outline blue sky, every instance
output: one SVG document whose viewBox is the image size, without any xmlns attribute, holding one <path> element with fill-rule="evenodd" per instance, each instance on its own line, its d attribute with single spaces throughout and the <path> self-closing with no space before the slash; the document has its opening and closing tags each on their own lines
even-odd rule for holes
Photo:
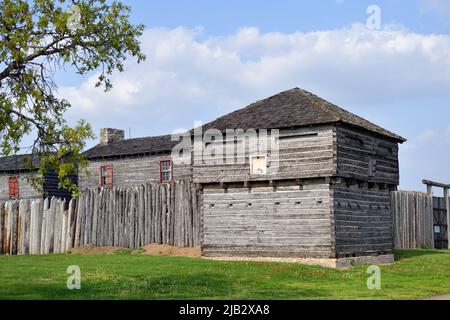
<svg viewBox="0 0 450 320">
<path fill-rule="evenodd" d="M 294 87 L 301 87 L 408 138 L 408 142 L 401 147 L 401 188 L 422 190 L 421 178 L 434 179 L 450 183 L 450 25 L 450 0 L 409 0 L 363 1 L 359 0 L 281 1 L 230 0 L 226 1 L 186 0 L 150 1 L 134 0 L 125 2 L 133 8 L 132 21 L 147 25 L 141 44 L 149 59 L 138 67 L 130 60 L 125 73 L 113 75 L 114 89 L 108 96 L 93 87 L 94 77 L 77 78 L 68 73 L 59 73 L 60 94 L 72 101 L 73 108 L 67 115 L 72 122 L 82 117 L 92 123 L 96 131 L 103 127 L 130 129 L 132 137 L 170 133 L 179 128 L 191 129 L 195 120 L 208 121 L 257 100 Z M 382 30 L 370 30 L 366 27 L 367 7 L 374 4 L 381 8 Z"/>
<path fill-rule="evenodd" d="M 324 30 L 332 29 L 348 25 L 358 21 L 365 22 L 367 18 L 366 11 L 369 5 L 376 4 L 382 8 L 384 23 L 399 23 L 417 32 L 424 33 L 444 33 L 449 31 L 450 21 L 440 14 L 442 10 L 432 5 L 433 1 L 429 2 L 420 0 L 386 0 L 382 1 L 366 0 L 320 0 L 316 1 L 306 0 L 286 0 L 282 1 L 266 0 L 232 0 L 222 1 L 200 0 L 177 0 L 155 1 L 133 0 L 126 2 L 134 8 L 133 19 L 137 22 L 142 22 L 149 27 L 158 27 L 162 26 L 172 28 L 180 26 L 192 27 L 203 26 L 209 35 L 222 35 L 231 33 L 244 26 L 258 26 L 262 32 L 271 32 L 275 31 L 284 32 Z"/>
</svg>

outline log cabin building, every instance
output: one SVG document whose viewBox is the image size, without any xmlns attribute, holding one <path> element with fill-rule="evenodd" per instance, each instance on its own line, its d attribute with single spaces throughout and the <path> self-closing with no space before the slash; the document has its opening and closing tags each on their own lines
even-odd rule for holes
<svg viewBox="0 0 450 320">
<path fill-rule="evenodd" d="M 398 144 L 407 141 L 399 136 L 299 88 L 295 88 L 235 111 L 203 126 L 201 133 L 214 130 L 224 136 L 227 130 L 263 130 L 276 130 L 277 154 L 272 154 L 272 150 L 246 154 L 242 161 L 208 162 L 195 160 L 195 149 L 189 163 L 177 164 L 172 157 L 172 151 L 179 141 L 173 142 L 170 135 L 135 139 L 124 139 L 124 131 L 115 129 L 102 129 L 99 145 L 86 152 L 90 165 L 91 176 L 80 173 L 80 188 L 115 187 L 130 187 L 149 182 L 169 183 L 174 180 L 193 179 L 202 189 L 202 254 L 206 257 L 265 257 L 334 259 L 381 256 L 391 260 L 394 248 L 392 217 L 390 211 L 390 191 L 398 189 L 399 180 Z M 210 139 L 206 143 L 202 140 L 202 151 L 215 141 Z M 232 145 L 240 143 L 233 138 Z M 191 138 L 195 145 L 194 133 Z"/>
<path fill-rule="evenodd" d="M 32 173 L 33 175 L 39 166 L 39 158 L 32 155 L 13 155 L 15 156 L 1 157 L 0 160 L 0 201 L 23 199 L 33 199 L 47 197 L 51 198 L 54 197 L 58 198 L 71 199 L 71 193 L 67 190 L 59 188 L 59 181 L 58 177 L 54 171 L 50 170 L 46 172 L 41 190 L 37 190 L 31 185 L 27 179 Z M 78 178 L 75 174 L 72 178 L 75 184 Z"/>
<path fill-rule="evenodd" d="M 228 172 L 218 174 L 214 167 L 206 174 L 197 174 L 194 166 L 194 179 L 204 186 L 204 232 L 203 251 L 206 256 L 244 256 L 338 258 L 378 255 L 391 255 L 394 251 L 389 191 L 397 188 L 399 181 L 398 144 L 403 143 L 405 139 L 342 109 L 306 91 L 297 88 L 255 103 L 212 122 L 204 126 L 223 130 L 227 128 L 250 128 L 279 129 L 279 171 L 271 175 L 248 175 L 249 163 L 237 168 L 230 166 Z M 222 184 L 229 182 L 227 189 L 220 186 L 215 179 L 222 177 Z M 247 174 L 239 170 L 247 170 Z"/>
<path fill-rule="evenodd" d="M 84 172 L 79 172 L 79 186 L 81 190 L 108 187 L 128 188 L 133 187 L 147 183 L 169 183 L 174 180 L 180 180 L 192 178 L 192 169 L 189 164 L 185 165 L 174 166 L 171 156 L 172 150 L 177 143 L 172 141 L 171 135 L 130 139 L 124 139 L 124 130 L 106 128 L 101 130 L 100 135 L 100 143 L 96 146 L 85 153 L 89 161 L 88 170 L 89 176 Z"/>
</svg>

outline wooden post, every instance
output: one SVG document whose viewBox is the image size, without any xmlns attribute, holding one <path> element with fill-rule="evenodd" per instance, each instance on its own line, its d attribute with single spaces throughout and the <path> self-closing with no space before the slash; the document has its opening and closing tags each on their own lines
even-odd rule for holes
<svg viewBox="0 0 450 320">
<path fill-rule="evenodd" d="M 431 185 L 427 185 L 427 194 L 431 196 L 433 195 L 432 190 L 433 186 Z"/>
<path fill-rule="evenodd" d="M 179 181 L 169 185 L 154 184 L 150 183 L 136 188 L 82 191 L 78 200 L 71 200 L 66 211 L 65 201 L 57 198 L 47 199 L 12 201 L 0 204 L 0 254 L 38 254 L 63 253 L 74 247 L 92 244 L 102 246 L 108 245 L 135 248 L 151 243 L 176 245 L 182 247 L 198 246 L 201 242 L 202 218 L 200 214 L 201 198 L 201 186 L 195 185 L 190 181 Z"/>
<path fill-rule="evenodd" d="M 12 203 L 11 218 L 12 216 L 11 225 L 11 240 L 10 251 L 10 255 L 17 255 L 19 242 L 19 235 L 20 231 L 19 226 L 19 201 L 15 201 Z"/>
<path fill-rule="evenodd" d="M 24 213 L 25 205 L 25 199 L 24 201 L 23 199 L 19 201 L 18 221 L 17 230 L 17 255 L 24 255 L 25 240 L 25 236 L 26 232 L 25 227 L 25 211 Z"/>
<path fill-rule="evenodd" d="M 31 211 L 30 234 L 30 254 L 36 255 L 40 253 L 41 234 L 42 222 L 41 210 L 42 208 L 41 204 L 41 200 L 33 200 L 31 206 Z"/>
<path fill-rule="evenodd" d="M 427 185 L 427 189 L 429 194 L 431 194 L 431 190 L 433 186 L 436 187 L 443 188 L 444 192 L 444 202 L 446 210 L 447 216 L 447 228 L 448 246 L 450 250 L 450 203 L 449 194 L 450 184 L 445 184 L 432 181 L 428 180 L 423 180 L 422 182 Z M 433 231 L 433 243 L 434 241 L 434 229 Z"/>
<path fill-rule="evenodd" d="M 432 248 L 435 249 L 435 242 L 434 225 L 434 217 L 432 217 L 432 233 L 431 231 L 432 239 Z M 429 184 L 427 184 L 427 193 L 430 197 L 431 195 L 432 202 L 433 204 L 433 185 Z M 433 212 L 432 214 L 434 215 Z"/>
<path fill-rule="evenodd" d="M 61 245 L 62 225 L 63 212 L 62 203 L 59 199 L 55 199 L 56 203 L 54 221 L 53 225 L 54 229 L 53 228 L 54 232 L 53 239 L 54 237 L 53 246 L 53 253 L 58 254 L 56 253 L 60 253 L 61 249 Z"/>
<path fill-rule="evenodd" d="M 41 225 L 40 232 L 41 230 L 40 241 L 40 247 L 39 245 L 40 250 L 40 254 L 45 254 L 45 250 L 46 234 L 47 219 L 48 213 L 49 202 L 48 198 L 44 200 L 42 217 L 41 221 Z"/>
<path fill-rule="evenodd" d="M 448 249 L 450 249 L 450 205 L 449 192 L 449 188 L 444 188 L 444 198 L 445 206 L 447 214 L 447 231 L 448 245 Z"/>
<path fill-rule="evenodd" d="M 5 253 L 3 250 L 3 243 L 5 226 L 4 224 L 5 208 L 5 204 L 1 202 L 0 203 L 0 255 L 5 254 Z"/>
</svg>

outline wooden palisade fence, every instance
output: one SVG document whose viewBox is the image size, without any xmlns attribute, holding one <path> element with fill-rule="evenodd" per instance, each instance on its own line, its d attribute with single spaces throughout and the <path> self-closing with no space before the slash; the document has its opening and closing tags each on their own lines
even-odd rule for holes
<svg viewBox="0 0 450 320">
<path fill-rule="evenodd" d="M 391 192 L 391 211 L 393 216 L 395 249 L 411 249 L 425 247 L 430 248 L 434 248 L 433 229 L 433 197 L 424 193 L 404 191 Z"/>
<path fill-rule="evenodd" d="M 111 246 L 135 249 L 148 244 L 165 244 L 183 247 L 191 247 L 200 245 L 200 212 L 199 208 L 200 192 L 191 181 L 179 181 L 169 185 L 157 184 L 148 184 L 144 186 L 128 189 L 108 189 L 83 191 L 77 200 L 73 199 L 67 204 L 65 200 L 51 199 L 22 200 L 0 203 L 0 254 L 38 254 L 63 253 L 75 247 L 92 245 L 99 246 Z"/>
</svg>

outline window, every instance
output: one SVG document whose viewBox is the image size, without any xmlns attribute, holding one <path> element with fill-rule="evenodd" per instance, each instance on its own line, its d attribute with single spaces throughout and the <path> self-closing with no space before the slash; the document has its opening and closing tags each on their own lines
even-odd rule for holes
<svg viewBox="0 0 450 320">
<path fill-rule="evenodd" d="M 15 176 L 16 177 L 9 177 L 8 182 L 9 194 L 9 198 L 12 199 L 18 199 L 19 197 L 19 177 Z"/>
<path fill-rule="evenodd" d="M 267 160 L 266 156 L 253 156 L 255 157 L 251 157 L 251 166 L 250 170 L 252 175 L 261 175 L 266 174 L 267 170 Z"/>
<path fill-rule="evenodd" d="M 100 187 L 107 188 L 111 188 L 113 185 L 113 170 L 112 165 L 105 165 L 107 166 L 102 166 L 100 169 Z"/>
<path fill-rule="evenodd" d="M 160 182 L 163 183 L 168 183 L 172 182 L 172 160 L 163 160 L 161 161 L 160 162 Z"/>
</svg>

